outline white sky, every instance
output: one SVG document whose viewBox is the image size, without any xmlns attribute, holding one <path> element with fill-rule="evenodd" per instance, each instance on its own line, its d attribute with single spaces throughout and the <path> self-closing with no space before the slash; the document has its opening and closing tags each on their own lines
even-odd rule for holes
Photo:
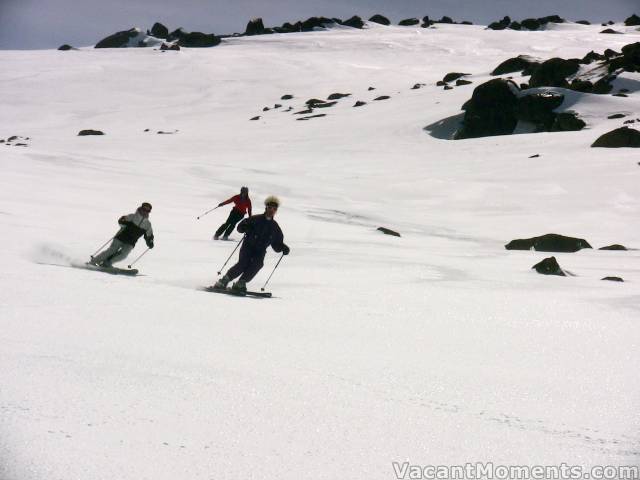
<svg viewBox="0 0 640 480">
<path fill-rule="evenodd" d="M 65 42 L 77 46 L 92 45 L 109 34 L 136 26 L 147 29 L 156 21 L 162 22 L 171 30 L 181 26 L 190 31 L 221 34 L 244 31 L 248 19 L 261 15 L 266 26 L 280 25 L 287 20 L 293 22 L 317 15 L 346 18 L 354 14 L 367 18 L 376 13 L 381 13 L 396 23 L 403 18 L 429 16 L 436 19 L 446 14 L 457 21 L 467 20 L 483 25 L 509 14 L 515 21 L 528 17 L 558 14 L 569 20 L 586 20 L 601 22 L 607 20 L 621 21 L 633 13 L 640 13 L 639 0 L 567 0 L 560 2 L 556 0 L 485 0 L 398 0 L 391 2 L 383 0 L 325 0 L 321 1 L 305 0 L 170 0 L 81 0 L 0 0 L 0 49 L 56 48 Z"/>
</svg>

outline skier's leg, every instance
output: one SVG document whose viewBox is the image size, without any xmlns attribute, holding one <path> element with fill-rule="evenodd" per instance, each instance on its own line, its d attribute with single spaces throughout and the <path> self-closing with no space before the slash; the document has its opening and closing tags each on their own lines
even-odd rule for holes
<svg viewBox="0 0 640 480">
<path fill-rule="evenodd" d="M 93 258 L 91 263 L 98 265 L 100 264 L 112 256 L 116 255 L 119 249 L 122 247 L 123 243 L 117 239 L 113 239 L 111 245 L 105 250 L 99 254 L 94 257 Z"/>
<path fill-rule="evenodd" d="M 264 255 L 257 255 L 259 256 L 252 257 L 244 271 L 241 276 L 239 280 L 246 284 L 252 280 L 262 268 L 264 263 Z"/>
<path fill-rule="evenodd" d="M 216 232 L 215 231 L 214 238 L 217 239 L 227 228 L 229 223 L 233 217 L 233 212 L 234 210 L 232 209 L 226 221 L 220 226 Z"/>
<path fill-rule="evenodd" d="M 106 266 L 111 266 L 111 264 L 118 262 L 126 258 L 132 250 L 133 250 L 134 246 L 124 243 L 123 244 L 119 251 L 114 255 L 106 260 L 105 261 Z"/>
<path fill-rule="evenodd" d="M 250 262 L 251 257 L 249 253 L 246 249 L 242 248 L 241 247 L 238 262 L 230 268 L 227 272 L 225 276 L 230 281 L 240 276 L 247 267 L 249 260 Z"/>
<path fill-rule="evenodd" d="M 225 229 L 223 238 L 227 239 L 233 231 L 238 222 L 245 216 L 237 210 L 233 209 L 227 221 L 227 228 Z"/>
</svg>

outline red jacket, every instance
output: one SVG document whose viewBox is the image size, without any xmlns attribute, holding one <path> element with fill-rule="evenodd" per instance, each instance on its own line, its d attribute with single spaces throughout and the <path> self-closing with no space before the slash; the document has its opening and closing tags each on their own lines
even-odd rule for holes
<svg viewBox="0 0 640 480">
<path fill-rule="evenodd" d="M 221 205 L 225 205 L 234 202 L 234 208 L 244 215 L 248 211 L 249 216 L 253 215 L 252 214 L 252 206 L 250 198 L 248 196 L 244 199 L 238 194 L 221 203 Z"/>
</svg>

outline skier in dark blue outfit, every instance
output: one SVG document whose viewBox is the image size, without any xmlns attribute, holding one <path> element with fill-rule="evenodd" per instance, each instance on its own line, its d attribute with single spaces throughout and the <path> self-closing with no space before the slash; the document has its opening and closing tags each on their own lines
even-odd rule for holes
<svg viewBox="0 0 640 480">
<path fill-rule="evenodd" d="M 288 255 L 290 251 L 289 247 L 283 242 L 283 233 L 274 218 L 280 203 L 278 198 L 270 195 L 265 201 L 265 213 L 253 216 L 243 220 L 237 227 L 238 232 L 245 234 L 239 256 L 239 261 L 227 271 L 225 275 L 213 287 L 221 289 L 226 288 L 229 282 L 236 278 L 241 277 L 232 285 L 232 290 L 246 292 L 246 283 L 252 280 L 262 267 L 267 247 L 271 246 L 275 251 Z"/>
</svg>

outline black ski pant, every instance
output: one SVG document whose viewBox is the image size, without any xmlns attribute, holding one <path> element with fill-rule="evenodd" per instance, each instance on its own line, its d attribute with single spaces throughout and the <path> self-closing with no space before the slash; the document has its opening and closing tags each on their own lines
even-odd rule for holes
<svg viewBox="0 0 640 480">
<path fill-rule="evenodd" d="M 237 263 L 229 269 L 226 275 L 231 281 L 240 275 L 240 281 L 249 282 L 253 279 L 263 266 L 266 251 L 257 251 L 245 245 L 243 245 L 240 250 L 239 259 Z"/>
<path fill-rule="evenodd" d="M 236 225 L 245 215 L 235 208 L 232 209 L 225 223 L 222 224 L 218 229 L 214 235 L 219 236 L 224 232 L 224 236 L 229 236 L 233 231 Z"/>
</svg>

